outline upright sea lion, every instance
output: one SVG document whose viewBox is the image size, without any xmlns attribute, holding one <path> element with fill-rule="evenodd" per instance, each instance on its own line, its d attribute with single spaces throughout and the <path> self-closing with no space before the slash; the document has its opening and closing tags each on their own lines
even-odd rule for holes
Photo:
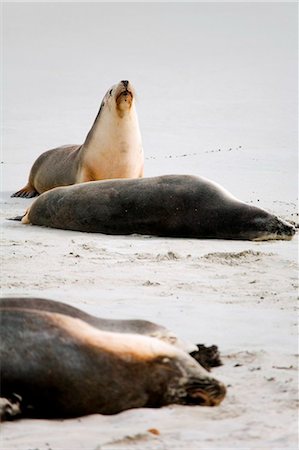
<svg viewBox="0 0 299 450">
<path fill-rule="evenodd" d="M 23 223 L 69 230 L 123 235 L 135 233 L 151 235 L 175 237 L 232 239 L 247 240 L 291 239 L 296 229 L 290 224 L 260 208 L 245 203 L 234 197 L 219 185 L 204 178 L 184 175 L 168 175 L 158 177 L 130 180 L 111 180 L 87 183 L 73 186 L 57 188 L 43 194 L 33 202 L 22 219 Z"/>
<path fill-rule="evenodd" d="M 129 320 L 100 318 L 89 314 L 79 309 L 64 303 L 47 299 L 32 297 L 2 297 L 0 300 L 0 308 L 14 308 L 30 310 L 37 310 L 57 313 L 80 319 L 97 328 L 103 331 L 108 331 L 120 333 L 138 334 L 157 338 L 188 353 L 200 364 L 208 371 L 213 367 L 221 366 L 222 364 L 217 346 L 213 345 L 208 347 L 202 344 L 195 344 L 181 339 L 173 332 L 161 325 L 145 320 Z"/>
<path fill-rule="evenodd" d="M 79 319 L 56 313 L 34 310 L 24 310 L 17 308 L 1 308 L 1 335 L 0 354 L 1 376 L 1 410 L 5 420 L 7 414 L 14 413 L 11 407 L 19 398 L 19 415 L 26 417 L 49 418 L 65 418 L 97 413 L 106 414 L 114 414 L 127 409 L 141 407 L 158 407 L 173 403 L 189 405 L 200 405 L 211 406 L 218 405 L 224 398 L 226 390 L 223 384 L 215 379 L 186 353 L 155 338 L 133 334 L 124 334 L 102 331 Z"/>
<path fill-rule="evenodd" d="M 88 181 L 117 178 L 134 178 L 143 176 L 143 168 L 144 160 L 141 137 L 135 105 L 135 94 L 133 86 L 128 80 L 120 82 L 109 90 L 104 97 L 97 116 L 92 127 L 87 136 L 83 145 L 67 145 L 44 152 L 36 160 L 31 169 L 27 185 L 11 196 L 15 197 L 32 197 L 58 186 L 65 186 Z"/>
</svg>

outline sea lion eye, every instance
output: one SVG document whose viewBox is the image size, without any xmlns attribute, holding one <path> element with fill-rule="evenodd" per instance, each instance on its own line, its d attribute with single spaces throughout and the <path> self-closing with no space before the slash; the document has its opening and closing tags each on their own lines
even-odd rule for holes
<svg viewBox="0 0 299 450">
<path fill-rule="evenodd" d="M 113 90 L 112 88 L 109 92 L 110 96 L 112 95 Z"/>
</svg>

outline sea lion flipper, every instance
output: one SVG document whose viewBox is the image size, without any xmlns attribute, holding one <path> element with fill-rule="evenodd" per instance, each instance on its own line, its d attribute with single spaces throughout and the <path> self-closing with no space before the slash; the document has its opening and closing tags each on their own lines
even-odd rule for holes
<svg viewBox="0 0 299 450">
<path fill-rule="evenodd" d="M 28 183 L 25 187 L 11 195 L 11 197 L 12 197 L 31 198 L 39 195 L 35 188 L 33 187 L 29 184 Z"/>
<path fill-rule="evenodd" d="M 13 420 L 16 418 L 20 417 L 21 413 L 21 397 L 16 394 L 12 394 L 11 398 L 0 397 L 0 422 L 4 421 Z"/>
<path fill-rule="evenodd" d="M 22 220 L 25 215 L 25 214 L 21 216 L 10 217 L 12 218 L 7 218 L 7 220 L 14 221 L 22 221 Z"/>
<path fill-rule="evenodd" d="M 202 344 L 197 344 L 198 350 L 190 353 L 190 355 L 206 369 L 206 370 L 210 371 L 212 367 L 217 367 L 222 365 L 223 364 L 220 357 L 220 353 L 217 346 L 213 345 L 209 347 L 206 346 Z"/>
</svg>

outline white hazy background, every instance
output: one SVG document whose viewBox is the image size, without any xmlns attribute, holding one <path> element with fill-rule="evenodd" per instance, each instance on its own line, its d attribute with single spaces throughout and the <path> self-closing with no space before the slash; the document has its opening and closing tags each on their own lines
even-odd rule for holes
<svg viewBox="0 0 299 450">
<path fill-rule="evenodd" d="M 3 133 L 2 148 L 3 190 L 17 190 L 24 185 L 34 159 L 43 151 L 63 144 L 83 142 L 92 124 L 104 94 L 112 84 L 122 79 L 130 79 L 135 86 L 138 96 L 138 110 L 146 158 L 146 176 L 167 173 L 192 173 L 210 177 L 246 200 L 261 196 L 265 202 L 273 199 L 273 192 L 280 185 L 278 200 L 296 201 L 297 195 L 297 5 L 293 3 L 138 3 L 5 3 L 3 7 Z"/>
</svg>

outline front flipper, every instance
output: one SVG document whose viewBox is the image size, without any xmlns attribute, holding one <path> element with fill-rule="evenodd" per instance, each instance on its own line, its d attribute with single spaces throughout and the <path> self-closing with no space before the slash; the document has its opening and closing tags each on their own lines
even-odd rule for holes
<svg viewBox="0 0 299 450">
<path fill-rule="evenodd" d="M 199 344 L 197 345 L 198 349 L 199 350 L 191 352 L 190 355 L 201 365 L 207 370 L 210 371 L 212 367 L 217 367 L 222 365 L 222 362 L 220 357 L 220 353 L 217 346 L 213 345 L 209 347 L 204 346 L 206 345 Z"/>
<path fill-rule="evenodd" d="M 12 197 L 31 198 L 39 195 L 39 193 L 28 183 L 25 187 L 10 196 Z"/>
<path fill-rule="evenodd" d="M 20 396 L 16 394 L 11 394 L 10 398 L 0 397 L 0 422 L 5 421 L 13 420 L 20 417 L 22 413 L 21 408 L 21 402 L 22 400 Z"/>
</svg>

